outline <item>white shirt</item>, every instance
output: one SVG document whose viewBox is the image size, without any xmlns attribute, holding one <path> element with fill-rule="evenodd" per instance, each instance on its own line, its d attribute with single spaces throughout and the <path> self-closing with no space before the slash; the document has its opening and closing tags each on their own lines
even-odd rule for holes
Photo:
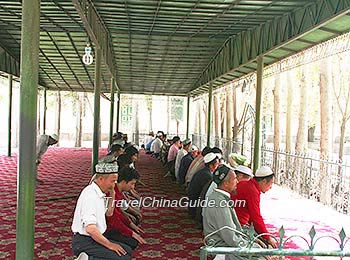
<svg viewBox="0 0 350 260">
<path fill-rule="evenodd" d="M 158 154 L 160 153 L 162 145 L 163 145 L 163 142 L 157 137 L 154 142 L 153 142 L 151 146 L 150 151 L 155 153 Z"/>
<path fill-rule="evenodd" d="M 179 170 L 182 158 L 186 155 L 188 154 L 188 152 L 182 148 L 183 149 L 180 149 L 176 156 L 175 167 L 175 176 L 177 180 L 179 177 Z"/>
<path fill-rule="evenodd" d="M 37 151 L 36 149 L 37 155 L 37 161 L 40 161 L 42 156 L 47 150 L 49 146 L 48 141 L 49 143 L 49 135 L 40 135 L 37 139 Z"/>
<path fill-rule="evenodd" d="M 95 224 L 102 235 L 106 230 L 107 227 L 106 222 L 105 215 L 107 207 L 106 206 L 106 196 L 95 182 L 94 182 L 89 185 L 83 189 L 78 199 L 75 211 L 71 228 L 74 233 L 78 233 L 82 235 L 89 235 L 86 231 L 86 226 L 91 224 Z"/>
<path fill-rule="evenodd" d="M 145 137 L 143 141 L 144 146 L 145 145 L 149 143 L 153 138 L 154 137 L 149 135 Z"/>
</svg>

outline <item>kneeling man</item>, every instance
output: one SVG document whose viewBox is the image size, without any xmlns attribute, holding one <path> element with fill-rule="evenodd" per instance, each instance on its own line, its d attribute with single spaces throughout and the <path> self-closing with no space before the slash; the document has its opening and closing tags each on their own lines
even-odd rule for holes
<svg viewBox="0 0 350 260">
<path fill-rule="evenodd" d="M 223 229 L 207 238 L 213 241 L 213 246 L 229 246 L 238 248 L 249 244 L 247 237 L 243 232 L 242 228 L 239 222 L 235 211 L 230 200 L 230 192 L 234 191 L 238 182 L 234 170 L 224 165 L 220 165 L 214 173 L 213 176 L 213 181 L 217 184 L 217 188 L 208 196 L 208 206 L 203 208 L 203 223 L 204 235 L 206 236 L 221 229 Z M 254 257 L 250 258 L 247 256 L 227 255 L 225 259 L 239 260 L 246 259 L 266 259 L 263 257 Z M 253 247 L 260 247 L 254 243 Z"/>
<path fill-rule="evenodd" d="M 72 244 L 73 251 L 75 255 L 85 255 L 85 258 L 80 256 L 78 259 L 88 259 L 86 255 L 93 257 L 94 260 L 106 259 L 131 260 L 131 251 L 130 247 L 124 244 L 108 240 L 103 234 L 106 230 L 106 215 L 110 217 L 113 213 L 115 204 L 114 203 L 115 193 L 114 189 L 118 174 L 118 165 L 111 163 L 102 163 L 96 165 L 96 173 L 94 177 L 94 181 L 89 185 L 83 189 L 78 199 L 73 218 L 72 229 L 73 233 Z M 108 201 L 105 194 L 108 192 L 113 195 Z"/>
</svg>

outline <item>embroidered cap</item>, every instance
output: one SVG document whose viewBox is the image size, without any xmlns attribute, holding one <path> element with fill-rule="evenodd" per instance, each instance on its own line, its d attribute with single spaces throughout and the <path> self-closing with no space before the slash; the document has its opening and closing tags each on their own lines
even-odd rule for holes
<svg viewBox="0 0 350 260">
<path fill-rule="evenodd" d="M 113 163 L 98 163 L 95 167 L 95 172 L 98 174 L 107 174 L 118 173 L 118 165 Z"/>
<path fill-rule="evenodd" d="M 213 174 L 213 180 L 215 183 L 219 185 L 225 178 L 228 174 L 232 168 L 229 167 L 224 164 L 223 164 L 219 166 Z"/>
</svg>

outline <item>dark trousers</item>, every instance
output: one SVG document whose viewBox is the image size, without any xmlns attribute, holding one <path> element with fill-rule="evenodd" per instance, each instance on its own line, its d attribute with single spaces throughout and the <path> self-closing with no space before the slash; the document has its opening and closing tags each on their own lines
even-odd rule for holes
<svg viewBox="0 0 350 260">
<path fill-rule="evenodd" d="M 175 180 L 176 180 L 175 173 L 175 160 L 171 160 L 173 161 L 169 161 L 167 164 L 168 169 L 171 174 L 172 179 Z"/>
<path fill-rule="evenodd" d="M 127 245 L 133 250 L 138 246 L 138 241 L 135 239 L 131 237 L 127 237 L 123 236 L 118 232 L 117 232 L 114 230 L 110 230 L 106 232 L 105 231 L 104 235 L 107 239 L 112 240 L 118 242 L 120 242 Z"/>
<path fill-rule="evenodd" d="M 113 260 L 111 259 L 120 260 L 130 260 L 131 258 L 132 251 L 130 247 L 122 243 L 118 242 L 119 243 L 112 241 L 111 242 L 118 244 L 123 247 L 126 252 L 127 250 L 127 254 L 123 256 L 120 256 L 115 252 L 109 249 L 98 243 L 89 236 L 82 235 L 78 234 L 74 234 L 72 238 L 72 248 L 75 255 L 77 256 L 82 252 L 84 252 L 89 255 L 89 260 Z"/>
</svg>

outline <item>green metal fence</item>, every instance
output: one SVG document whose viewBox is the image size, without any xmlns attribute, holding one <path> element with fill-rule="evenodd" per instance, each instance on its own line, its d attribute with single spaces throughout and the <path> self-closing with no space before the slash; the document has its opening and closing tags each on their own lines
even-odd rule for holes
<svg viewBox="0 0 350 260">
<path fill-rule="evenodd" d="M 350 238 L 346 236 L 344 229 L 341 230 L 338 236 L 318 236 L 313 226 L 309 233 L 309 237 L 306 237 L 294 235 L 289 237 L 285 237 L 285 232 L 283 226 L 279 229 L 279 237 L 274 237 L 278 243 L 278 248 L 273 249 L 271 248 L 259 248 L 253 247 L 254 241 L 260 238 L 264 233 L 257 236 L 253 236 L 249 234 L 245 234 L 237 230 L 235 230 L 230 227 L 225 226 L 218 230 L 207 235 L 204 239 L 205 246 L 201 247 L 200 252 L 200 260 L 205 260 L 210 255 L 225 255 L 246 256 L 248 260 L 253 256 L 275 256 L 275 259 L 283 259 L 284 256 L 291 256 L 298 257 L 303 256 L 311 259 L 315 256 L 339 257 L 339 259 L 348 259 L 346 257 L 350 257 L 350 244 L 348 243 Z M 209 238 L 223 229 L 229 229 L 241 236 L 244 240 L 238 242 L 239 247 L 217 247 L 213 245 L 213 241 Z M 301 249 L 295 249 L 287 248 L 286 244 L 294 238 L 301 238 L 305 243 L 305 248 Z M 330 249 L 317 248 L 317 244 L 323 239 L 329 239 L 333 244 L 334 242 L 338 245 L 334 248 Z"/>
</svg>

